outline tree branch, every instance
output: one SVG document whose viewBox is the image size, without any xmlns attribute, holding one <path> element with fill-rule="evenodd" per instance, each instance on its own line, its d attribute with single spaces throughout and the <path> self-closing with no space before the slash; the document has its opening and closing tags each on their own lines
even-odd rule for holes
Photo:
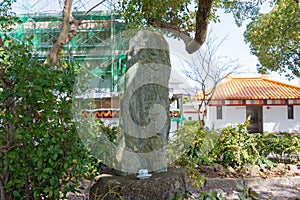
<svg viewBox="0 0 300 200">
<path fill-rule="evenodd" d="M 196 13 L 196 28 L 195 37 L 195 41 L 199 43 L 200 46 L 204 43 L 206 38 L 209 20 L 210 13 L 212 8 L 213 0 L 198 0 L 198 9 Z"/>
<path fill-rule="evenodd" d="M 77 33 L 78 28 L 82 23 L 85 16 L 94 9 L 106 1 L 107 0 L 103 0 L 84 13 L 79 21 L 78 21 L 72 16 L 71 11 L 72 4 L 72 0 L 65 0 L 64 3 L 63 14 L 62 25 L 60 33 L 58 37 L 58 38 L 49 51 L 47 59 L 46 58 L 45 63 L 49 63 L 51 66 L 55 66 L 55 64 L 59 61 L 60 57 L 60 52 L 64 45 L 65 45 L 71 41 Z"/>
<path fill-rule="evenodd" d="M 210 15 L 213 3 L 213 0 L 198 0 L 198 8 L 196 12 L 196 25 L 195 38 L 193 39 L 187 31 L 171 23 L 159 21 L 155 19 L 150 19 L 148 20 L 149 24 L 155 27 L 165 28 L 184 41 L 186 47 L 186 51 L 191 54 L 195 52 L 202 46 L 205 41 L 207 33 L 208 26 L 209 20 Z"/>
<path fill-rule="evenodd" d="M 107 0 L 103 0 L 97 4 L 84 13 L 80 19 L 78 23 L 80 26 L 85 16 L 94 9 L 106 1 Z"/>
<path fill-rule="evenodd" d="M 72 0 L 65 0 L 64 4 L 63 13 L 62 25 L 60 33 L 57 40 L 56 41 L 51 48 L 49 52 L 48 57 L 45 62 L 51 64 L 49 65 L 53 66 L 57 63 L 60 58 L 59 54 L 64 45 L 66 44 L 67 38 L 69 31 L 70 14 L 71 12 Z"/>
</svg>

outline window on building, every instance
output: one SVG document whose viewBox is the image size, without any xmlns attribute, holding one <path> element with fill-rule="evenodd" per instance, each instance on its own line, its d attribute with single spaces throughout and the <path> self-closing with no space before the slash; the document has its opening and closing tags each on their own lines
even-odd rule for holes
<svg viewBox="0 0 300 200">
<path fill-rule="evenodd" d="M 289 104 L 289 100 L 285 99 L 285 104 Z"/>
<path fill-rule="evenodd" d="M 294 119 L 294 109 L 292 105 L 289 105 L 287 108 L 288 115 L 288 119 Z"/>
<path fill-rule="evenodd" d="M 276 100 L 274 99 L 270 100 L 272 101 L 272 104 L 276 104 Z"/>
<path fill-rule="evenodd" d="M 222 119 L 222 106 L 217 106 L 216 109 L 216 115 L 217 119 Z"/>
</svg>

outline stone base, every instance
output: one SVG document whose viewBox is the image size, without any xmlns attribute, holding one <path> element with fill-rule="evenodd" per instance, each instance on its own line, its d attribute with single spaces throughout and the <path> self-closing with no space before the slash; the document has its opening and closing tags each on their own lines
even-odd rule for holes
<svg viewBox="0 0 300 200">
<path fill-rule="evenodd" d="M 90 190 L 90 200 L 98 200 L 96 199 L 111 200 L 119 199 L 121 198 L 125 200 L 153 200 L 172 199 L 176 193 L 177 196 L 184 196 L 187 189 L 186 184 L 185 173 L 183 170 L 175 169 L 168 169 L 167 172 L 151 174 L 153 175 L 148 179 L 141 180 L 132 175 L 128 176 L 115 176 L 106 174 L 102 174 Z"/>
</svg>

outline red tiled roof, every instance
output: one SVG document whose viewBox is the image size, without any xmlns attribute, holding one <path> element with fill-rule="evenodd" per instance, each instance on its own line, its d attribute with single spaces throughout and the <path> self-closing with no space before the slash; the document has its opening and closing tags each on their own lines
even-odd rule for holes
<svg viewBox="0 0 300 200">
<path fill-rule="evenodd" d="M 216 86 L 216 90 L 214 94 L 213 99 L 219 99 L 234 100 L 243 99 L 247 100 L 260 99 L 300 99 L 300 86 L 297 86 L 269 79 L 269 78 L 265 76 L 259 77 L 243 78 L 229 77 L 223 82 Z M 201 98 L 202 94 L 198 94 L 195 99 Z"/>
</svg>

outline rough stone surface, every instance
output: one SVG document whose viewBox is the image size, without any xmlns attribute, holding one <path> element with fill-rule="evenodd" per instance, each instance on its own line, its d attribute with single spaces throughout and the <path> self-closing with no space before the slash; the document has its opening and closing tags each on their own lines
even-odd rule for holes
<svg viewBox="0 0 300 200">
<path fill-rule="evenodd" d="M 169 93 L 168 88 L 171 69 L 169 49 L 168 44 L 162 35 L 157 32 L 146 30 L 139 30 L 129 43 L 128 64 L 128 69 L 125 74 L 124 91 L 120 104 L 120 126 L 123 132 L 118 142 L 118 149 L 116 154 L 117 160 L 121 160 L 119 170 L 130 173 L 137 173 L 139 169 L 147 169 L 150 171 L 165 171 L 167 165 L 166 146 L 170 126 L 169 107 Z"/>
<path fill-rule="evenodd" d="M 187 189 L 186 186 L 185 172 L 183 170 L 175 169 L 168 169 L 168 172 L 159 173 L 155 173 L 148 179 L 140 180 L 132 175 L 124 176 L 102 175 L 90 189 L 90 200 L 94 200 L 98 199 L 109 200 L 120 199 L 121 196 L 125 200 L 154 200 L 171 199 L 176 192 L 179 196 L 183 196 Z"/>
<path fill-rule="evenodd" d="M 261 168 L 257 165 L 252 165 L 254 166 L 250 167 L 250 175 L 256 177 L 254 176 L 259 176 L 259 175 L 261 172 Z"/>
<path fill-rule="evenodd" d="M 294 174 L 299 173 L 299 170 L 297 166 L 298 165 L 288 164 L 288 169 L 290 174 Z"/>
</svg>

